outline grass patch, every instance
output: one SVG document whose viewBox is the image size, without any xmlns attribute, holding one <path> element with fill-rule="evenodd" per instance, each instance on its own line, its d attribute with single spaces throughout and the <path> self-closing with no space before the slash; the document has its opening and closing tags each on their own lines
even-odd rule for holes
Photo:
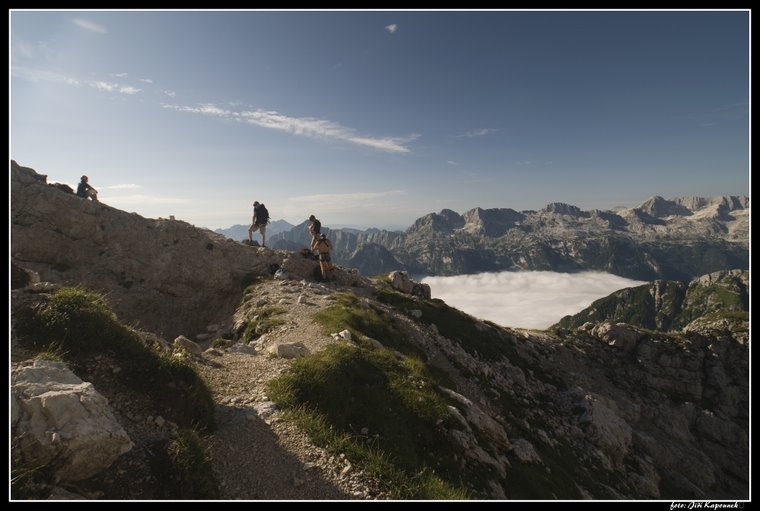
<svg viewBox="0 0 760 511">
<path fill-rule="evenodd" d="M 44 500 L 50 495 L 51 488 L 48 483 L 52 480 L 54 471 L 52 465 L 40 466 L 33 466 L 23 460 L 18 445 L 20 438 L 14 437 L 11 441 L 10 495 L 13 500 Z"/>
<path fill-rule="evenodd" d="M 330 306 L 316 313 L 314 317 L 315 321 L 322 325 L 324 334 L 342 331 L 347 328 L 360 339 L 374 339 L 387 347 L 409 356 L 418 357 L 424 357 L 424 352 L 420 349 L 408 342 L 407 337 L 395 324 L 388 314 L 366 302 L 361 301 L 357 296 L 349 293 L 335 293 L 336 302 Z"/>
<path fill-rule="evenodd" d="M 439 393 L 437 384 L 421 361 L 408 358 L 400 359 L 387 349 L 362 349 L 342 343 L 330 345 L 326 350 L 294 361 L 288 371 L 269 384 L 268 395 L 295 420 L 310 436 L 314 442 L 337 454 L 345 454 L 349 460 L 385 483 L 395 499 L 449 499 L 466 498 L 467 492 L 459 486 L 460 468 L 449 449 L 441 426 L 452 427 L 446 399 Z"/>
<path fill-rule="evenodd" d="M 199 499 L 206 500 L 219 498 L 218 486 L 214 477 L 211 462 L 211 444 L 209 438 L 204 436 L 195 430 L 178 430 L 177 435 L 167 441 L 160 453 L 152 458 L 151 470 L 159 479 L 160 498 L 181 499 Z"/>
<path fill-rule="evenodd" d="M 490 328 L 486 329 L 478 328 L 472 317 L 455 308 L 450 307 L 440 299 L 424 300 L 416 300 L 408 295 L 393 290 L 388 286 L 379 285 L 376 291 L 377 300 L 401 310 L 420 310 L 422 314 L 420 321 L 427 324 L 435 324 L 439 332 L 445 332 L 446 337 L 459 342 L 461 346 L 471 354 L 481 356 L 493 361 L 505 356 L 515 356 L 514 348 L 505 342 L 495 329 Z"/>
<path fill-rule="evenodd" d="M 244 330 L 242 336 L 243 341 L 247 343 L 274 329 L 276 327 L 285 324 L 284 320 L 278 316 L 285 313 L 285 309 L 278 307 L 264 308 L 257 312 L 253 319 L 249 321 Z"/>
<path fill-rule="evenodd" d="M 219 338 L 215 338 L 211 343 L 211 347 L 213 348 L 224 349 L 231 347 L 233 343 L 233 341 L 227 339 Z"/>
<path fill-rule="evenodd" d="M 133 391 L 148 395 L 163 415 L 182 427 L 199 427 L 203 429 L 213 429 L 214 404 L 210 391 L 191 366 L 145 343 L 138 333 L 120 323 L 101 295 L 78 288 L 62 288 L 43 300 L 20 311 L 15 317 L 15 329 L 21 344 L 39 353 L 48 353 L 69 364 L 74 371 L 97 375 L 102 368 L 98 358 L 102 355 L 109 356 L 122 370 L 119 375 L 118 383 Z"/>
<path fill-rule="evenodd" d="M 159 342 L 149 336 L 145 338 L 119 322 L 101 295 L 78 288 L 62 288 L 51 295 L 42 297 L 40 301 L 21 309 L 14 317 L 14 327 L 20 343 L 35 352 L 39 358 L 62 361 L 71 367 L 74 372 L 87 374 L 96 388 L 109 384 L 149 398 L 154 409 L 180 426 L 178 436 L 167 441 L 164 449 L 154 449 L 151 462 L 160 467 L 154 472 L 162 480 L 164 498 L 217 498 L 218 494 L 209 464 L 207 442 L 199 434 L 214 429 L 214 403 L 209 389 L 191 366 L 162 349 Z M 44 499 L 50 490 L 52 467 L 29 467 L 24 464 L 19 449 L 14 448 L 10 489 L 15 499 Z M 116 379 L 108 367 L 111 363 L 121 369 Z M 18 444 L 22 438 L 12 438 L 12 445 Z"/>
</svg>

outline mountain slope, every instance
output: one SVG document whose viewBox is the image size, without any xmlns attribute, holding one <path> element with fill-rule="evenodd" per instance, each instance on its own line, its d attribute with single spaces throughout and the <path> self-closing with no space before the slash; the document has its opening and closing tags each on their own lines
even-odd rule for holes
<svg viewBox="0 0 760 511">
<path fill-rule="evenodd" d="M 394 290 L 386 278 L 363 278 L 355 269 L 339 266 L 335 281 L 325 284 L 314 281 L 315 262 L 292 251 L 249 247 L 182 223 L 145 219 L 71 196 L 44 183 L 33 170 L 11 165 L 11 260 L 13 264 L 12 345 L 35 342 L 18 336 L 19 328 L 59 286 L 80 286 L 102 293 L 122 322 L 145 331 L 206 381 L 214 398 L 219 431 L 213 434 L 212 461 L 221 494 L 228 498 L 304 498 L 501 499 L 747 499 L 749 495 L 749 321 L 747 311 L 716 311 L 696 318 L 679 331 L 657 332 L 636 325 L 601 321 L 570 330 L 536 331 L 504 328 L 471 317 L 439 300 L 429 300 Z M 124 377 L 117 362 L 96 357 L 71 365 L 103 392 L 131 436 L 163 411 L 144 396 L 109 392 Z M 120 499 L 144 498 L 134 488 L 146 489 L 127 477 L 149 478 L 153 449 L 134 434 L 146 462 L 124 456 L 107 475 L 81 483 L 91 498 L 107 498 L 116 491 Z M 181 334 L 199 344 L 198 354 L 188 357 L 185 351 L 169 341 Z M 34 354 L 28 348 L 11 352 L 13 368 Z M 260 440 L 269 454 L 263 458 L 251 452 Z M 153 434 L 170 435 L 170 429 L 154 429 Z M 262 482 L 271 473 L 281 476 L 276 481 Z M 706 287 L 707 298 L 721 289 Z M 572 208 L 551 207 L 578 216 Z M 293 452 L 275 445 L 298 445 Z M 452 216 L 446 229 L 458 225 Z"/>
<path fill-rule="evenodd" d="M 587 322 L 613 321 L 631 323 L 649 329 L 666 331 L 682 329 L 694 320 L 713 313 L 747 312 L 749 308 L 749 271 L 730 270 L 718 272 L 698 278 L 688 283 L 675 281 L 658 281 L 632 288 L 627 288 L 595 301 L 589 307 L 575 315 L 563 317 L 554 327 L 558 328 L 571 329 L 580 327 Z"/>
</svg>

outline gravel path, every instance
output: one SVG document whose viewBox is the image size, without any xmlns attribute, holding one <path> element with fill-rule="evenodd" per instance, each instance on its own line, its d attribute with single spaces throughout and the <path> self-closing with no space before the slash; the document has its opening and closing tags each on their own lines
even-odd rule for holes
<svg viewBox="0 0 760 511">
<path fill-rule="evenodd" d="M 256 340 L 254 352 L 241 352 L 247 348 L 234 347 L 228 350 L 204 353 L 203 358 L 197 365 L 197 369 L 209 386 L 216 402 L 217 429 L 213 437 L 214 474 L 219 484 L 222 500 L 361 500 L 383 498 L 375 483 L 341 456 L 331 456 L 324 449 L 314 446 L 293 424 L 281 419 L 266 395 L 266 383 L 281 373 L 292 361 L 270 355 L 268 350 L 279 343 L 301 342 L 313 353 L 336 341 L 330 335 L 325 335 L 313 320 L 313 314 L 334 302 L 329 286 L 305 282 L 268 280 L 257 286 L 258 294 L 238 313 L 251 315 L 256 307 L 276 306 L 286 312 L 276 317 L 286 322 Z"/>
</svg>

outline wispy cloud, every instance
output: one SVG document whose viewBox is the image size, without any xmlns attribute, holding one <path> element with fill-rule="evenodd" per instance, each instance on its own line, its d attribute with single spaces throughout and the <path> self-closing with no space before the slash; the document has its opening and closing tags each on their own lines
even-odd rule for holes
<svg viewBox="0 0 760 511">
<path fill-rule="evenodd" d="M 211 116 L 245 123 L 307 137 L 341 141 L 389 152 L 400 153 L 411 152 L 407 145 L 419 136 L 415 134 L 405 137 L 371 137 L 357 134 L 353 129 L 345 127 L 332 121 L 307 117 L 291 117 L 275 111 L 267 111 L 259 109 L 238 111 L 223 108 L 213 104 L 207 104 L 196 106 L 183 106 L 163 104 L 164 107 L 178 111 Z"/>
<path fill-rule="evenodd" d="M 73 78 L 53 72 L 39 70 L 16 66 L 11 66 L 11 76 L 17 78 L 23 79 L 35 82 L 41 82 L 62 83 L 76 86 L 81 85 L 79 81 Z"/>
<path fill-rule="evenodd" d="M 448 160 L 447 162 L 448 164 L 453 166 L 457 166 L 458 164 L 457 162 L 452 160 Z"/>
<path fill-rule="evenodd" d="M 310 117 L 293 117 L 274 111 L 258 110 L 244 110 L 224 108 L 214 104 L 204 104 L 197 106 L 185 106 L 162 103 L 161 107 L 173 110 L 215 117 L 282 131 L 300 136 L 330 140 L 336 140 L 391 153 L 407 153 L 412 150 L 407 146 L 420 136 L 416 134 L 411 134 L 404 137 L 377 137 L 360 134 L 353 129 L 332 121 Z M 11 76 L 34 81 L 44 81 L 62 83 L 75 86 L 86 85 L 105 92 L 133 95 L 143 92 L 140 88 L 115 82 L 101 80 L 81 82 L 73 78 L 54 73 L 18 67 L 11 67 Z M 175 97 L 174 91 L 162 91 L 169 97 Z M 142 79 L 147 83 L 152 83 L 147 79 Z"/>
<path fill-rule="evenodd" d="M 498 132 L 498 129 L 490 128 L 481 128 L 483 129 L 471 130 L 456 136 L 458 138 L 471 138 L 485 136 L 494 134 Z"/>
<path fill-rule="evenodd" d="M 13 41 L 12 48 L 14 52 L 14 56 L 18 56 L 26 58 L 30 58 L 34 57 L 37 53 L 39 46 L 25 41 Z"/>
<path fill-rule="evenodd" d="M 153 82 L 153 80 L 148 78 L 141 78 L 137 80 L 145 83 L 152 84 Z"/>
<path fill-rule="evenodd" d="M 545 329 L 559 321 L 562 317 L 580 312 L 594 301 L 621 289 L 641 285 L 645 282 L 627 279 L 606 273 L 588 272 L 569 274 L 550 272 L 503 272 L 449 277 L 428 277 L 421 280 L 431 286 L 431 295 L 435 298 L 441 298 L 448 304 L 478 318 L 485 319 L 506 327 Z"/>
<path fill-rule="evenodd" d="M 526 165 L 532 165 L 532 161 L 528 160 L 523 160 L 525 161 L 518 161 L 514 163 L 519 166 Z"/>
<path fill-rule="evenodd" d="M 86 30 L 97 33 L 107 33 L 107 29 L 100 25 L 90 21 L 82 19 L 76 18 L 72 20 L 74 24 Z"/>
<path fill-rule="evenodd" d="M 391 34 L 396 32 L 398 28 L 397 24 L 390 24 L 385 27 L 385 31 L 386 29 Z"/>
<path fill-rule="evenodd" d="M 100 81 L 96 81 L 92 82 L 88 82 L 90 86 L 99 90 L 110 92 L 115 92 L 124 94 L 133 95 L 141 92 L 143 90 L 141 89 L 130 86 L 123 85 L 116 83 L 111 83 Z"/>
<path fill-rule="evenodd" d="M 164 94 L 170 97 L 174 97 L 176 96 L 176 92 L 174 91 L 164 90 L 166 91 L 163 91 Z"/>
<path fill-rule="evenodd" d="M 85 85 L 102 91 L 130 95 L 138 94 L 143 90 L 132 86 L 113 82 L 108 82 L 100 80 L 92 81 L 81 81 L 72 77 L 52 72 L 32 69 L 21 67 L 11 67 L 11 74 L 12 77 L 38 82 L 62 83 L 68 85 L 79 87 Z"/>
</svg>

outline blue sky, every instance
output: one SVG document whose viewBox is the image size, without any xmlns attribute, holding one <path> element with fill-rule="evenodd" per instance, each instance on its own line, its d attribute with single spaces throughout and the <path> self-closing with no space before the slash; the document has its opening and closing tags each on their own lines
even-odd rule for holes
<svg viewBox="0 0 760 511">
<path fill-rule="evenodd" d="M 650 197 L 749 195 L 749 68 L 750 18 L 748 10 L 724 11 L 415 12 L 139 11 L 10 11 L 10 158 L 72 188 L 85 173 L 105 204 L 150 218 L 174 216 L 200 227 L 215 229 L 250 222 L 252 201 L 265 202 L 273 218 L 301 224 L 312 212 L 327 226 L 406 228 L 418 217 L 447 208 L 462 213 L 473 208 L 540 209 L 552 202 L 565 202 L 586 210 L 637 206 Z"/>
</svg>

